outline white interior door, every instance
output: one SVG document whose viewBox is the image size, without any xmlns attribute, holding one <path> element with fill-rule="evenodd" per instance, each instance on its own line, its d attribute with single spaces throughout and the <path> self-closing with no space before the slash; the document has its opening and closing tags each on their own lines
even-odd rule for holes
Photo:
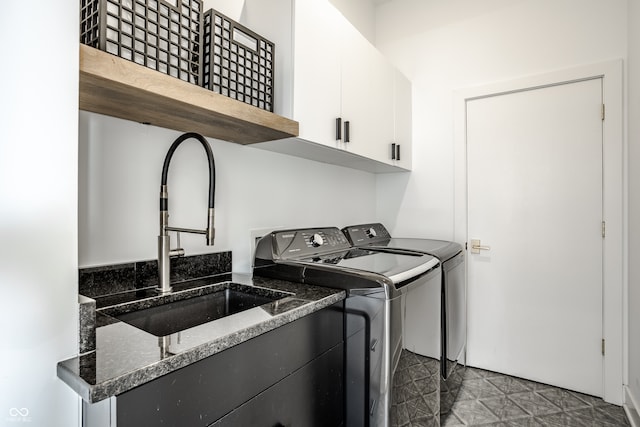
<svg viewBox="0 0 640 427">
<path fill-rule="evenodd" d="M 468 243 L 468 364 L 602 397 L 602 245 L 602 78 L 588 80 L 476 99 L 467 101 L 467 133 Z M 491 249 L 471 254 L 471 239 L 478 239 Z"/>
</svg>

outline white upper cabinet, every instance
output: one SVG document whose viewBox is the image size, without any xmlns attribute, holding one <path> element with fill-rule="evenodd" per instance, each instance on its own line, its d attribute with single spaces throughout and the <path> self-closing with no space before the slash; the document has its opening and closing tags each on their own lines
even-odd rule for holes
<svg viewBox="0 0 640 427">
<path fill-rule="evenodd" d="M 342 105 L 341 116 L 344 124 L 348 122 L 349 143 L 347 140 L 347 130 L 343 136 L 344 149 L 357 154 L 379 161 L 389 163 L 391 162 L 389 146 L 393 142 L 394 132 L 394 69 L 387 59 L 364 38 L 357 30 L 348 23 L 342 45 Z"/>
<path fill-rule="evenodd" d="M 410 170 L 412 166 L 412 87 L 411 83 L 400 71 L 396 70 L 394 74 L 395 75 L 394 104 L 394 129 L 393 148 L 395 152 L 392 156 L 394 164 L 402 168 Z"/>
<path fill-rule="evenodd" d="M 256 145 L 257 147 L 374 172 L 390 172 L 408 170 L 411 164 L 411 85 L 374 46 L 327 0 L 245 0 L 243 23 L 276 44 L 275 113 L 299 121 L 299 138 L 280 142 L 276 141 Z M 401 160 L 396 160 L 391 146 L 400 143 Z"/>
<path fill-rule="evenodd" d="M 304 118 L 304 123 L 300 125 L 300 138 L 330 146 L 342 147 L 337 140 L 335 120 L 341 116 L 341 61 L 340 52 L 343 35 L 347 22 L 327 1 L 301 0 L 294 2 L 293 36 L 293 80 L 285 83 L 293 84 L 293 102 L 291 116 Z"/>
</svg>

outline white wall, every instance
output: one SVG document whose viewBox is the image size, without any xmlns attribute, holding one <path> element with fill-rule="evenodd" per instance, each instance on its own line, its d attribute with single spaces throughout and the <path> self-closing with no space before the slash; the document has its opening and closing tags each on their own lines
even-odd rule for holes
<svg viewBox="0 0 640 427">
<path fill-rule="evenodd" d="M 2 331 L 0 374 L 0 425 L 23 425 L 63 427 L 78 425 L 79 401 L 77 395 L 56 376 L 56 363 L 77 354 L 77 148 L 78 68 L 78 0 L 45 1 L 5 1 L 0 16 L 0 37 L 3 57 L 0 72 L 0 212 L 0 323 Z"/>
<path fill-rule="evenodd" d="M 375 219 L 375 178 L 372 174 L 310 161 L 240 145 L 209 139 L 216 159 L 216 246 L 207 247 L 201 235 L 182 235 L 182 245 L 188 254 L 233 250 L 233 269 L 238 272 L 250 270 L 250 229 L 279 227 L 343 226 Z M 180 133 L 164 129 L 81 111 L 80 119 L 79 266 L 87 266 L 156 258 L 159 227 L 158 202 L 162 164 L 168 148 Z M 208 178 L 206 157 L 200 144 L 195 139 L 184 142 L 177 150 L 170 165 L 168 181 L 170 225 L 189 228 L 204 228 L 206 223 Z"/>
<path fill-rule="evenodd" d="M 329 0 L 371 43 L 375 43 L 376 28 L 375 27 L 375 6 L 372 0 Z M 203 11 L 213 8 L 233 19 L 242 22 L 242 14 L 245 3 L 245 0 L 203 0 Z M 268 33 L 257 32 L 268 38 L 271 37 Z M 249 25 L 250 29 L 257 30 Z M 330 24 L 327 29 L 330 30 Z"/>
<path fill-rule="evenodd" d="M 371 0 L 329 0 L 352 24 L 370 43 L 375 44 L 376 31 L 375 18 L 375 3 Z"/>
<path fill-rule="evenodd" d="M 380 5 L 376 13 L 377 46 L 413 81 L 413 133 L 414 137 L 413 172 L 409 177 L 401 175 L 380 175 L 377 180 L 377 217 L 391 228 L 391 234 L 425 236 L 452 240 L 454 231 L 454 198 L 453 95 L 455 90 L 586 64 L 626 57 L 626 0 L 483 0 L 455 0 L 444 2 L 433 0 L 397 0 Z"/>
<path fill-rule="evenodd" d="M 245 0 L 203 0 L 203 12 L 207 11 L 211 8 L 213 8 L 219 12 L 226 15 L 230 18 L 234 20 L 239 21 L 245 4 Z"/>
<path fill-rule="evenodd" d="M 628 96 L 628 128 L 629 156 L 628 160 L 629 170 L 629 297 L 628 305 L 629 319 L 628 335 L 629 339 L 629 356 L 628 387 L 633 398 L 636 411 L 640 411 L 640 370 L 640 208 L 640 156 L 640 123 L 638 119 L 640 115 L 640 1 L 630 0 L 628 15 L 629 19 L 628 24 L 629 35 L 628 80 L 629 87 Z"/>
</svg>

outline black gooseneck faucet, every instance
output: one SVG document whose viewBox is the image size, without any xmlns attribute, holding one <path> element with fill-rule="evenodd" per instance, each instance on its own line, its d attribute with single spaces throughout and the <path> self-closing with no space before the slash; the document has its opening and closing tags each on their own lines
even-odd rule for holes
<svg viewBox="0 0 640 427">
<path fill-rule="evenodd" d="M 170 258 L 173 256 L 184 256 L 184 249 L 179 247 L 175 249 L 170 249 L 170 238 L 168 233 L 171 231 L 177 232 L 177 245 L 180 246 L 179 232 L 202 234 L 206 234 L 206 244 L 211 247 L 214 243 L 215 234 L 214 221 L 215 177 L 215 166 L 213 153 L 206 139 L 201 134 L 190 132 L 182 135 L 175 140 L 169 149 L 164 161 L 162 172 L 160 195 L 160 234 L 158 237 L 158 263 L 159 281 L 158 288 L 161 293 L 167 293 L 172 291 L 170 283 Z M 203 230 L 191 229 L 175 227 L 170 227 L 168 223 L 168 203 L 167 182 L 168 170 L 171 159 L 178 146 L 184 141 L 191 138 L 195 138 L 200 142 L 205 150 L 207 156 L 209 169 L 209 193 L 207 221 L 207 228 Z"/>
</svg>

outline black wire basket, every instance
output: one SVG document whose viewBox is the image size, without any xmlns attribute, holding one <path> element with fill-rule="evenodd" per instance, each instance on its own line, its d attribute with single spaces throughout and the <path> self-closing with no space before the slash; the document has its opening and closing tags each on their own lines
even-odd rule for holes
<svg viewBox="0 0 640 427">
<path fill-rule="evenodd" d="M 263 37 L 211 8 L 203 14 L 202 86 L 210 90 L 268 111 L 273 112 L 275 44 Z"/>
<path fill-rule="evenodd" d="M 202 0 L 81 0 L 80 31 L 81 43 L 91 46 L 188 82 L 200 85 L 201 67 L 201 50 L 200 37 L 202 18 Z"/>
</svg>

